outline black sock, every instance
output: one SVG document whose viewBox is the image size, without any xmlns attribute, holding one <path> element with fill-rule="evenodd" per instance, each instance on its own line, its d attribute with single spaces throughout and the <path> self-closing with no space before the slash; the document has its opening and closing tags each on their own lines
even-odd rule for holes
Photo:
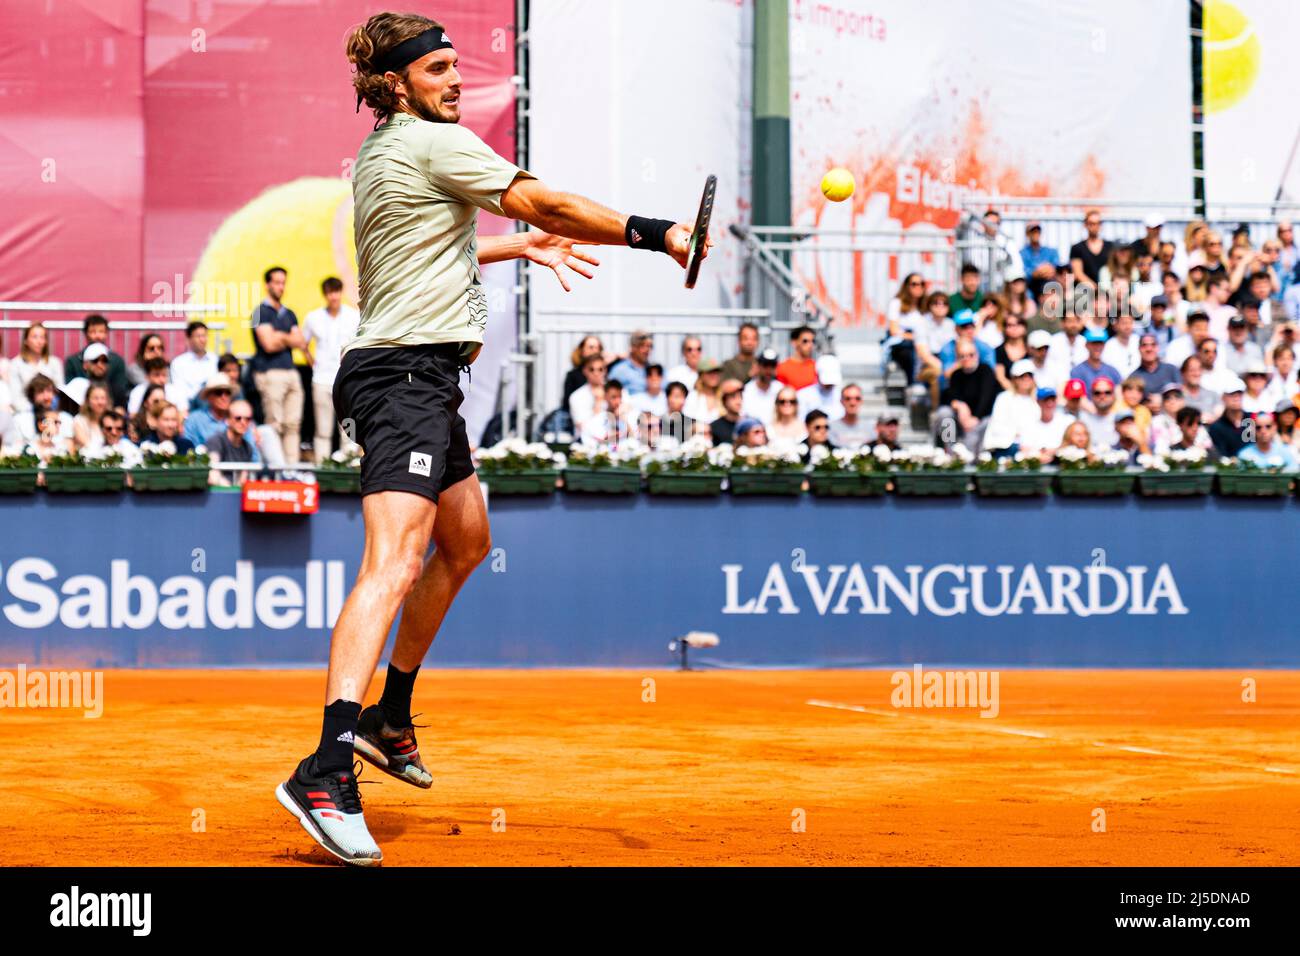
<svg viewBox="0 0 1300 956">
<path fill-rule="evenodd" d="M 419 665 L 407 674 L 399 670 L 391 663 L 388 665 L 386 681 L 379 703 L 387 722 L 392 728 L 403 728 L 411 725 L 412 721 L 410 710 L 414 684 L 419 670 Z"/>
<path fill-rule="evenodd" d="M 328 773 L 352 768 L 354 762 L 353 740 L 362 706 L 356 702 L 339 699 L 325 707 L 320 742 L 316 752 L 315 766 L 318 773 Z"/>
</svg>

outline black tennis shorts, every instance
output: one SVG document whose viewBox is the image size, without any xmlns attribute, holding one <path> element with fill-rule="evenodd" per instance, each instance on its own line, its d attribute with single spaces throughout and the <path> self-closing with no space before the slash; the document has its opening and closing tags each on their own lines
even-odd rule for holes
<svg viewBox="0 0 1300 956">
<path fill-rule="evenodd" d="M 365 452 L 361 463 L 361 494 L 393 490 L 416 493 L 437 502 L 439 493 L 474 473 L 464 420 L 458 412 L 464 396 L 458 385 L 461 362 L 459 342 L 431 345 L 351 349 L 344 355 L 332 394 L 339 426 L 350 432 Z"/>
</svg>

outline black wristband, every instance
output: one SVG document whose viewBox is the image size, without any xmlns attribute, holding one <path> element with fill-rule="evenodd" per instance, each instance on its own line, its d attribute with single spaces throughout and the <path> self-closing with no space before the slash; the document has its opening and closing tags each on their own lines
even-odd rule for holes
<svg viewBox="0 0 1300 956">
<path fill-rule="evenodd" d="M 646 218 L 634 215 L 629 217 L 625 226 L 625 240 L 630 248 L 647 250 L 657 252 L 666 252 L 666 234 L 675 223 L 668 220 Z"/>
</svg>

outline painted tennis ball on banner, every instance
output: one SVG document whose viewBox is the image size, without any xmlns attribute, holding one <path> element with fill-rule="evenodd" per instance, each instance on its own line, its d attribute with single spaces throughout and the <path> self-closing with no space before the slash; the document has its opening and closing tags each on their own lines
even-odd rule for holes
<svg viewBox="0 0 1300 956">
<path fill-rule="evenodd" d="M 251 352 L 253 347 L 247 319 L 265 294 L 262 277 L 267 268 L 280 265 L 288 271 L 284 303 L 301 319 L 321 304 L 320 282 L 334 275 L 343 280 L 345 300 L 356 303 L 357 290 L 351 182 L 343 178 L 307 177 L 270 187 L 226 218 L 209 240 L 194 271 L 192 291 L 187 293 L 190 303 L 215 302 L 225 305 L 224 313 L 216 317 L 227 324 L 217 336 L 231 339 L 235 352 Z"/>
<path fill-rule="evenodd" d="M 1253 24 L 1237 7 L 1222 0 L 1209 0 L 1204 9 L 1203 67 L 1205 80 L 1203 105 L 1209 113 L 1232 108 L 1249 93 L 1255 82 L 1259 71 L 1260 45 Z"/>
<path fill-rule="evenodd" d="M 855 187 L 855 180 L 853 174 L 848 170 L 842 167 L 835 167 L 826 172 L 821 182 L 821 189 L 826 198 L 834 202 L 839 202 L 848 198 L 853 194 Z"/>
</svg>

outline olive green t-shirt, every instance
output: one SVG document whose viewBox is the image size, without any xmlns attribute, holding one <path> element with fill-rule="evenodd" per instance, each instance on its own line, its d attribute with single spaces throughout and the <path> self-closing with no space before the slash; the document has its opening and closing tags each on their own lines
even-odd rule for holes
<svg viewBox="0 0 1300 956">
<path fill-rule="evenodd" d="M 400 112 L 364 140 L 353 168 L 354 228 L 358 263 L 360 318 L 357 334 L 344 349 L 460 342 L 482 343 L 488 310 L 477 258 L 476 223 L 479 208 L 501 216 L 500 197 L 517 175 L 531 176 L 497 154 L 470 130 L 456 123 L 435 123 Z"/>
</svg>

